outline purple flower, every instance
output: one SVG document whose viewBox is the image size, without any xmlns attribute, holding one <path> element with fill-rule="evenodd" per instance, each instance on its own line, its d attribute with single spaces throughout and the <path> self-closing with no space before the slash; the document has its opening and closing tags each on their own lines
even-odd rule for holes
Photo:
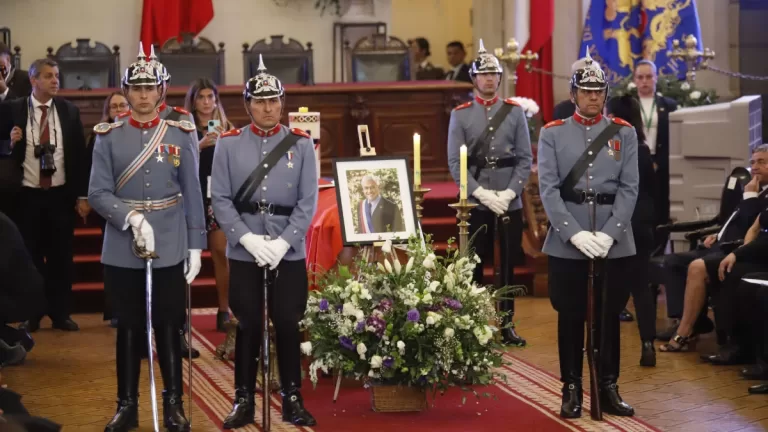
<svg viewBox="0 0 768 432">
<path fill-rule="evenodd" d="M 322 299 L 319 303 L 319 310 L 324 312 L 328 310 L 329 304 L 327 300 L 326 299 Z"/>
<path fill-rule="evenodd" d="M 421 316 L 416 308 L 409 310 L 407 313 L 407 320 L 411 322 L 417 322 Z"/>
<path fill-rule="evenodd" d="M 340 304 L 335 306 L 336 311 L 339 312 L 343 310 L 343 305 Z"/>
<path fill-rule="evenodd" d="M 385 368 L 392 368 L 392 367 L 394 364 L 394 359 L 391 357 L 385 357 L 382 363 L 382 366 Z"/>
<path fill-rule="evenodd" d="M 341 346 L 350 350 L 355 351 L 355 346 L 352 340 L 348 337 L 344 336 L 340 336 L 339 339 Z"/>
<path fill-rule="evenodd" d="M 392 301 L 386 298 L 381 300 L 377 308 L 383 312 L 385 313 L 392 309 Z"/>
<path fill-rule="evenodd" d="M 365 329 L 365 322 L 361 321 L 359 322 L 358 322 L 355 328 L 355 332 L 360 333 L 364 331 Z"/>
<path fill-rule="evenodd" d="M 383 335 L 386 329 L 386 322 L 378 316 L 370 316 L 366 321 L 366 325 L 371 327 L 375 329 L 374 332 L 379 338 Z"/>
<path fill-rule="evenodd" d="M 454 310 L 458 310 L 462 308 L 463 306 L 458 300 L 452 299 L 445 299 L 444 304 L 449 308 Z"/>
</svg>

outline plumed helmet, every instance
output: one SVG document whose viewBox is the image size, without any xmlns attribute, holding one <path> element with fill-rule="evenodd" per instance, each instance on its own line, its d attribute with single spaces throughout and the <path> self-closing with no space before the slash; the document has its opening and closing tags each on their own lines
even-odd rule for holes
<svg viewBox="0 0 768 432">
<path fill-rule="evenodd" d="M 163 84 L 163 81 L 160 70 L 157 69 L 155 64 L 147 61 L 143 49 L 142 43 L 140 41 L 139 49 L 139 53 L 137 57 L 137 61 L 131 64 L 126 69 L 122 81 L 122 86 L 154 86 Z"/>
<path fill-rule="evenodd" d="M 278 78 L 268 73 L 263 61 L 261 53 L 259 56 L 259 65 L 257 69 L 257 74 L 246 82 L 243 94 L 246 100 L 253 99 L 268 99 L 276 97 L 282 97 L 284 94 L 284 89 L 282 84 Z"/>
<path fill-rule="evenodd" d="M 163 81 L 166 85 L 170 84 L 171 77 L 166 68 L 159 60 L 155 53 L 154 46 L 153 44 L 151 47 L 151 53 L 149 59 L 150 63 L 152 63 L 159 72 Z"/>
<path fill-rule="evenodd" d="M 500 62 L 498 58 L 492 54 L 488 53 L 485 49 L 482 39 L 480 39 L 479 44 L 478 57 L 472 61 L 470 71 L 470 76 L 475 76 L 476 74 L 491 73 L 502 74 L 503 70 Z"/>
<path fill-rule="evenodd" d="M 570 84 L 572 92 L 579 88 L 589 90 L 607 90 L 608 84 L 605 73 L 597 62 L 592 59 L 588 51 L 587 51 L 583 67 L 576 69 L 571 78 Z"/>
</svg>

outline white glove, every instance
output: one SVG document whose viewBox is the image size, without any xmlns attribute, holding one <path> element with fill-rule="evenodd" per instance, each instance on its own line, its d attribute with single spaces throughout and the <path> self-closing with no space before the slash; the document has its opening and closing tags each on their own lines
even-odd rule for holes
<svg viewBox="0 0 768 432">
<path fill-rule="evenodd" d="M 188 260 L 185 260 L 184 265 L 184 270 L 185 276 L 187 283 L 191 285 L 199 273 L 201 269 L 201 256 L 202 250 L 196 249 L 189 250 L 189 255 Z"/>
<path fill-rule="evenodd" d="M 140 239 L 137 243 L 145 248 L 149 253 L 155 252 L 155 245 L 153 229 L 145 219 L 144 215 L 137 212 L 129 217 L 128 221 L 132 228 L 133 233 L 135 237 Z"/>
<path fill-rule="evenodd" d="M 614 239 L 610 236 L 602 232 L 596 232 L 595 235 L 603 249 L 603 253 L 601 253 L 601 257 L 605 258 L 610 250 L 614 243 Z"/>
<path fill-rule="evenodd" d="M 581 231 L 571 237 L 570 242 L 585 255 L 591 259 L 601 255 L 603 251 L 603 247 L 597 237 L 590 232 L 586 231 Z"/>
<path fill-rule="evenodd" d="M 482 187 L 478 187 L 473 193 L 472 195 L 482 203 L 485 206 L 489 208 L 498 200 L 498 196 L 492 191 L 487 190 Z"/>
<path fill-rule="evenodd" d="M 263 266 L 268 263 L 265 261 L 260 261 L 258 256 L 260 252 L 265 246 L 267 242 L 263 236 L 252 234 L 254 233 L 247 233 L 241 237 L 239 241 L 242 246 L 255 258 L 259 265 Z"/>
<path fill-rule="evenodd" d="M 496 191 L 496 195 L 498 196 L 498 200 L 494 205 L 489 208 L 497 214 L 501 215 L 505 213 L 509 208 L 510 203 L 516 198 L 516 193 L 510 189 L 506 189 L 502 191 Z"/>
<path fill-rule="evenodd" d="M 266 243 L 265 247 L 260 250 L 258 259 L 265 262 L 269 265 L 271 270 L 274 270 L 290 248 L 289 243 L 279 237 L 277 239 L 269 241 Z"/>
</svg>

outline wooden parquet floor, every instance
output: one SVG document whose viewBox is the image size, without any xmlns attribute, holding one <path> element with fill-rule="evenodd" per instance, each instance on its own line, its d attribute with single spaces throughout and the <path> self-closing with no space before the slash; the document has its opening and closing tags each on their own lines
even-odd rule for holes
<svg viewBox="0 0 768 432">
<path fill-rule="evenodd" d="M 768 396 L 747 394 L 747 387 L 755 382 L 740 379 L 737 367 L 711 366 L 700 361 L 697 353 L 657 353 L 657 368 L 643 368 L 639 366 L 640 344 L 636 322 L 622 324 L 622 362 L 620 388 L 622 397 L 635 407 L 638 416 L 663 431 L 768 431 Z M 53 332 L 48 321 L 44 320 L 42 329 L 34 335 L 37 344 L 24 365 L 2 369 L 2 382 L 23 395 L 23 401 L 32 413 L 63 424 L 65 431 L 101 431 L 114 412 L 116 395 L 114 356 L 114 330 L 101 321 L 101 314 L 74 316 L 82 329 L 77 333 Z M 515 355 L 554 374 L 559 375 L 556 342 L 556 316 L 546 298 L 519 298 L 517 306 L 518 330 L 528 341 L 528 347 L 514 350 Z M 196 406 L 192 406 L 193 429 L 197 431 L 214 431 L 218 430 Z M 151 409 L 146 397 L 141 398 L 141 431 L 151 431 Z M 148 374 L 144 360 L 140 388 L 142 396 L 149 391 Z M 715 347 L 712 335 L 699 343 L 699 351 L 711 350 Z M 664 326 L 664 305 L 659 303 L 659 326 Z M 189 399 L 185 396 L 185 410 L 190 411 Z M 156 368 L 156 375 L 160 384 L 160 371 Z"/>
</svg>

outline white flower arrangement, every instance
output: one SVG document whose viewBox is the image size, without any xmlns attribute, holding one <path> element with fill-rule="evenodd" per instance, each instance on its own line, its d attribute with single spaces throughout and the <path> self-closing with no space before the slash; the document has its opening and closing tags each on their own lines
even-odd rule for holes
<svg viewBox="0 0 768 432">
<path fill-rule="evenodd" d="M 406 266 L 401 265 L 390 244 L 382 246 L 383 263 L 369 264 L 361 254 L 356 260 L 357 275 L 353 275 L 347 266 L 325 274 L 319 284 L 320 290 L 311 292 L 304 318 L 299 325 L 309 333 L 310 341 L 301 345 L 302 353 L 314 357 L 308 372 L 314 385 L 318 382 L 318 370 L 328 371 L 331 367 L 347 375 L 366 379 L 367 383 L 402 384 L 443 391 L 449 387 L 470 384 L 489 384 L 504 377 L 495 371 L 502 363 L 503 350 L 495 323 L 501 322 L 502 313 L 496 313 L 495 302 L 524 291 L 524 287 L 503 287 L 492 292 L 472 282 L 473 269 L 479 262 L 477 255 L 461 256 L 455 248 L 450 249 L 447 257 L 437 257 L 427 235 L 425 244 L 416 236 L 410 238 L 406 252 L 408 259 Z"/>
<path fill-rule="evenodd" d="M 537 102 L 533 99 L 516 96 L 511 98 L 522 107 L 527 119 L 528 123 L 530 137 L 532 141 L 536 141 L 538 134 L 538 127 L 537 116 L 540 112 L 540 108 Z"/>
</svg>

